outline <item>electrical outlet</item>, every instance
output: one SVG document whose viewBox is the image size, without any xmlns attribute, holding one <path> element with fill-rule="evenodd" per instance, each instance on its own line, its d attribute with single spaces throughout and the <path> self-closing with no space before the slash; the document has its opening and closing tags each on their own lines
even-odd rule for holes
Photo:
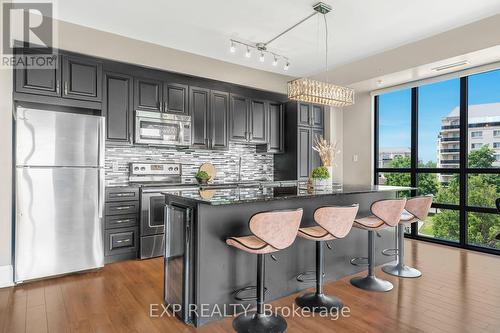
<svg viewBox="0 0 500 333">
<path fill-rule="evenodd" d="M 356 154 L 354 154 L 352 158 L 353 162 L 358 162 L 358 155 Z"/>
</svg>

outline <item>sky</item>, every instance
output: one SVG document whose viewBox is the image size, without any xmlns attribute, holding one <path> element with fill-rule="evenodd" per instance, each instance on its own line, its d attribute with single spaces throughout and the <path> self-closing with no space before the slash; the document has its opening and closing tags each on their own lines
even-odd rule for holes
<svg viewBox="0 0 500 333">
<path fill-rule="evenodd" d="M 418 137 L 419 159 L 425 163 L 429 161 L 437 162 L 437 140 L 441 125 L 441 119 L 450 113 L 455 107 L 459 106 L 460 96 L 460 83 L 458 78 L 431 84 L 424 85 L 419 88 L 419 130 Z M 410 147 L 411 143 L 411 89 L 406 89 L 380 95 L 379 100 L 379 136 L 380 148 L 405 147 Z M 469 105 L 500 102 L 500 70 L 473 75 L 469 77 Z"/>
</svg>

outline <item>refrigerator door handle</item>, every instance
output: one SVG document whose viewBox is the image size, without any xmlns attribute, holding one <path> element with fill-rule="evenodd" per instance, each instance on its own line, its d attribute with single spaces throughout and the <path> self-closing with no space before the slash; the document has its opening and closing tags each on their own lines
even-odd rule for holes
<svg viewBox="0 0 500 333">
<path fill-rule="evenodd" d="M 100 167 L 99 172 L 99 179 L 98 181 L 99 187 L 98 204 L 99 218 L 102 219 L 104 215 L 104 211 L 105 191 L 105 169 Z"/>
</svg>

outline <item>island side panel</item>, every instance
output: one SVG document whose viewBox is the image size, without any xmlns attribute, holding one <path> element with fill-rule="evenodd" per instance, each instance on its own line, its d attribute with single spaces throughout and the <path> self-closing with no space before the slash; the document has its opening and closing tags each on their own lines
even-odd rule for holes
<svg viewBox="0 0 500 333">
<path fill-rule="evenodd" d="M 360 204 L 359 216 L 365 216 L 370 214 L 369 210 L 371 203 L 377 200 L 396 197 L 396 192 L 378 192 L 376 193 L 335 195 L 310 198 L 300 198 L 215 206 L 199 204 L 197 210 L 196 233 L 197 237 L 196 283 L 196 302 L 199 307 L 203 304 L 209 304 L 211 308 L 217 305 L 220 309 L 229 304 L 249 304 L 235 301 L 232 292 L 243 287 L 256 284 L 257 256 L 228 246 L 225 242 L 226 237 L 249 235 L 248 222 L 253 214 L 264 211 L 283 209 L 304 208 L 304 213 L 301 226 L 312 225 L 314 209 L 328 205 L 348 205 L 356 202 Z M 314 286 L 314 283 L 300 283 L 295 278 L 301 272 L 315 270 L 315 242 L 298 238 L 291 247 L 275 253 L 276 262 L 267 254 L 266 259 L 266 278 L 265 285 L 269 290 L 266 299 L 268 301 L 283 297 L 304 289 Z M 325 281 L 332 281 L 363 270 L 367 268 L 350 265 L 350 258 L 367 256 L 367 231 L 353 229 L 346 238 L 331 242 L 333 250 L 325 249 Z M 379 232 L 382 238 L 376 237 L 376 265 L 391 262 L 394 258 L 381 255 L 382 248 L 394 248 L 395 234 L 393 228 Z M 219 317 L 198 317 L 195 325 L 200 326 Z"/>
</svg>

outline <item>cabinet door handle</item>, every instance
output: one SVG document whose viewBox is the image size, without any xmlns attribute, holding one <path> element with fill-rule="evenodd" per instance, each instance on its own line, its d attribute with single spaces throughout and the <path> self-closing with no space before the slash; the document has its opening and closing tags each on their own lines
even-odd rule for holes
<svg viewBox="0 0 500 333">
<path fill-rule="evenodd" d="M 117 243 L 130 242 L 130 239 L 125 239 L 123 240 L 118 240 Z"/>
<path fill-rule="evenodd" d="M 68 83 L 66 80 L 64 83 L 64 95 L 68 95 Z"/>
<path fill-rule="evenodd" d="M 249 139 L 250 141 L 253 140 L 253 134 L 251 131 L 249 134 Z"/>
<path fill-rule="evenodd" d="M 56 82 L 56 93 L 59 94 L 60 92 L 60 82 L 58 79 Z"/>
<path fill-rule="evenodd" d="M 134 207 L 131 206 L 120 206 L 122 207 L 117 207 L 114 209 L 119 210 L 124 210 L 129 209 Z"/>
<path fill-rule="evenodd" d="M 163 108 L 164 112 L 167 112 L 168 108 L 168 106 L 167 102 L 164 102 L 164 110 Z"/>
<path fill-rule="evenodd" d="M 122 220 L 116 220 L 115 223 L 119 224 L 133 221 L 130 219 L 124 219 Z"/>
<path fill-rule="evenodd" d="M 117 193 L 116 196 L 119 197 L 132 196 L 135 194 L 133 193 Z"/>
</svg>

